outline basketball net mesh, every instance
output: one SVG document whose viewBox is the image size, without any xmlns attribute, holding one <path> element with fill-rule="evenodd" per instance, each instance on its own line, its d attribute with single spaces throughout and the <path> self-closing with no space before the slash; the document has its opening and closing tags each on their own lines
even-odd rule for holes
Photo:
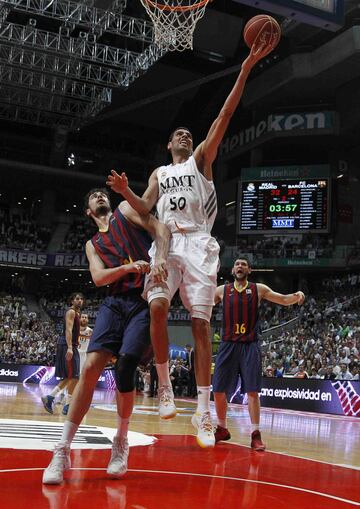
<svg viewBox="0 0 360 509">
<path fill-rule="evenodd" d="M 154 36 L 155 42 L 159 47 L 167 49 L 169 51 L 183 51 L 187 49 L 193 49 L 193 35 L 198 21 L 203 17 L 207 5 L 210 0 L 163 0 L 159 1 L 153 0 L 140 0 L 147 12 L 154 26 Z"/>
</svg>

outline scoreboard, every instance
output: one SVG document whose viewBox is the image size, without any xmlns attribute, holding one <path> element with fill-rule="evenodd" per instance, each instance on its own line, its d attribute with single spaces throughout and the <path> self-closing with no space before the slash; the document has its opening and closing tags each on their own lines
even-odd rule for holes
<svg viewBox="0 0 360 509">
<path fill-rule="evenodd" d="M 330 178 L 310 178 L 306 179 L 251 181 L 240 181 L 238 192 L 238 216 L 237 221 L 239 234 L 256 234 L 271 233 L 275 234 L 294 233 L 307 233 L 311 232 L 324 233 L 329 232 L 329 222 Z"/>
</svg>

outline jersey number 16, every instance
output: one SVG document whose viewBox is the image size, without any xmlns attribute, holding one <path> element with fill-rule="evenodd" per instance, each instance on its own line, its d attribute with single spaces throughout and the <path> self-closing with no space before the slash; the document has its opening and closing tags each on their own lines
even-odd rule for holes
<svg viewBox="0 0 360 509">
<path fill-rule="evenodd" d="M 234 327 L 235 331 L 233 332 L 238 335 L 241 334 L 245 334 L 246 332 L 246 328 L 244 323 L 241 324 L 237 323 L 236 323 Z"/>
</svg>

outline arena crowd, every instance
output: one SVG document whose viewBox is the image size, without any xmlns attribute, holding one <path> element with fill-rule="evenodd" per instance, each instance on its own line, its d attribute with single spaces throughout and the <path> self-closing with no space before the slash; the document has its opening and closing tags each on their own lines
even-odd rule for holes
<svg viewBox="0 0 360 509">
<path fill-rule="evenodd" d="M 263 302 L 260 309 L 262 337 L 263 369 L 263 376 L 327 379 L 359 380 L 360 360 L 360 274 L 353 273 L 334 277 L 325 277 L 316 295 L 308 295 L 303 306 L 282 307 Z M 7 363 L 53 365 L 57 338 L 61 332 L 66 305 L 66 296 L 61 296 L 56 299 L 43 297 L 40 300 L 40 308 L 46 312 L 48 319 L 42 319 L 35 313 L 29 312 L 24 296 L 5 294 L 0 297 L 0 362 Z M 185 354 L 171 360 L 171 375 L 174 381 L 174 388 L 178 395 L 189 394 L 189 367 Z M 177 299 L 169 314 L 169 320 L 180 326 L 186 324 L 189 318 L 187 311 L 181 307 Z M 214 360 L 221 331 L 221 308 L 215 307 L 213 315 L 214 336 L 213 340 Z M 155 389 L 149 389 L 152 363 L 139 371 L 139 386 L 146 392 L 153 393 Z M 92 297 L 86 301 L 86 311 L 90 320 L 90 324 L 94 322 L 101 299 Z"/>
</svg>

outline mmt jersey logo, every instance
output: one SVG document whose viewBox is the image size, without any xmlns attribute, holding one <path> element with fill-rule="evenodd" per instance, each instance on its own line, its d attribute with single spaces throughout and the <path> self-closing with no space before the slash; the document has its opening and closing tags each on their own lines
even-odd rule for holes
<svg viewBox="0 0 360 509">
<path fill-rule="evenodd" d="M 272 227 L 275 228 L 294 228 L 294 219 L 272 219 Z"/>
</svg>

